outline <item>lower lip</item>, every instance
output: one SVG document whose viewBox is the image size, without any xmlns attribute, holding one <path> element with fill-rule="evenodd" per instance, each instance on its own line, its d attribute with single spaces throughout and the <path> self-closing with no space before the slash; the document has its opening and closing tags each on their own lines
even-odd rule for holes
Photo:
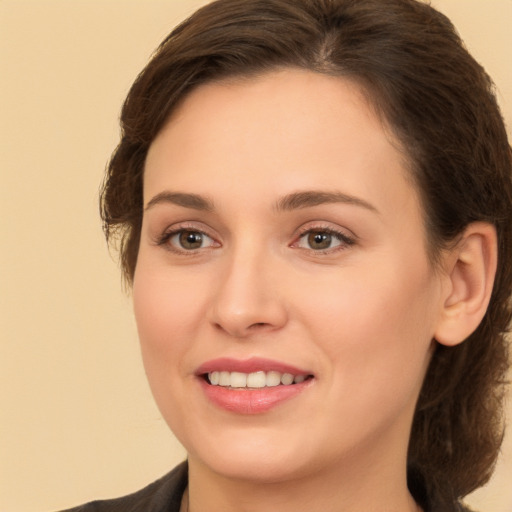
<svg viewBox="0 0 512 512">
<path fill-rule="evenodd" d="M 201 378 L 201 386 L 208 399 L 216 405 L 223 409 L 233 413 L 250 415 L 264 413 L 297 396 L 311 384 L 312 378 L 301 383 L 290 385 L 281 385 L 273 387 L 267 387 L 255 389 L 234 389 L 210 384 Z"/>
</svg>

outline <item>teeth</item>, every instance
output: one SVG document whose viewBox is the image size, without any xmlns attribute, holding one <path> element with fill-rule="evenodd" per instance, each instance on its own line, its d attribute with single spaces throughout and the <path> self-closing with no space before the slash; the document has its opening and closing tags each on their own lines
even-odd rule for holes
<svg viewBox="0 0 512 512">
<path fill-rule="evenodd" d="M 271 371 L 266 374 L 266 386 L 271 387 L 278 386 L 281 382 L 281 374 L 275 371 Z"/>
<path fill-rule="evenodd" d="M 253 388 L 274 387 L 282 384 L 283 385 L 299 384 L 306 380 L 306 375 L 293 375 L 289 373 L 282 373 L 275 371 L 268 371 L 270 372 L 259 371 L 247 374 L 240 372 L 215 371 L 208 374 L 209 384 L 218 385 L 225 387 L 240 388 Z"/>
<path fill-rule="evenodd" d="M 265 372 L 261 371 L 257 372 L 251 373 L 247 375 L 247 387 L 254 388 L 262 388 L 266 386 L 266 376 Z"/>
<path fill-rule="evenodd" d="M 239 388 L 246 387 L 248 378 L 247 374 L 242 373 L 238 372 L 231 372 L 230 381 L 230 386 L 233 387 Z"/>
<path fill-rule="evenodd" d="M 231 379 L 230 374 L 230 372 L 225 371 L 221 371 L 223 372 L 220 372 L 220 376 L 219 385 L 224 386 L 230 386 Z"/>
<path fill-rule="evenodd" d="M 294 377 L 292 374 L 286 373 L 282 375 L 281 379 L 281 383 L 284 385 L 290 385 L 293 383 Z"/>
</svg>

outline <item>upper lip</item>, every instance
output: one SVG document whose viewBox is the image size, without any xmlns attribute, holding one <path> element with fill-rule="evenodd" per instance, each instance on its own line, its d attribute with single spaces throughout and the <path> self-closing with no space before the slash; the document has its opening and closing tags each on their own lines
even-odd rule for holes
<svg viewBox="0 0 512 512">
<path fill-rule="evenodd" d="M 281 373 L 288 373 L 294 375 L 312 375 L 310 371 L 299 368 L 289 364 L 274 360 L 263 358 L 255 357 L 243 360 L 225 357 L 207 361 L 199 366 L 196 371 L 196 375 L 202 375 L 216 371 L 222 371 L 248 373 L 263 371 L 267 372 L 274 371 Z"/>
</svg>

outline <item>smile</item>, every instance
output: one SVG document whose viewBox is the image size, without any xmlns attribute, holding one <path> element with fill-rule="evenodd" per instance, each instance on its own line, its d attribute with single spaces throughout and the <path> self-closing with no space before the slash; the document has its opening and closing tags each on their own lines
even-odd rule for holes
<svg viewBox="0 0 512 512">
<path fill-rule="evenodd" d="M 295 375 L 288 373 L 283 373 L 276 371 L 258 371 L 249 373 L 224 371 L 214 371 L 207 374 L 208 381 L 211 385 L 237 389 L 259 389 L 267 387 L 274 387 L 283 385 L 288 386 L 294 384 L 299 384 L 305 381 L 309 376 L 301 374 Z"/>
<path fill-rule="evenodd" d="M 253 358 L 246 360 L 241 360 L 229 358 L 220 358 L 203 363 L 196 371 L 196 376 L 206 398 L 213 405 L 231 413 L 246 415 L 251 415 L 265 413 L 297 397 L 314 384 L 315 378 L 313 373 L 282 362 L 263 358 Z"/>
</svg>

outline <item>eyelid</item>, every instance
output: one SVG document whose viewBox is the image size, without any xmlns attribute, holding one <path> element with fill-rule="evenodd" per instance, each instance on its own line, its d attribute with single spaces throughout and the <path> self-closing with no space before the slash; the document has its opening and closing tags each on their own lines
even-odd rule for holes
<svg viewBox="0 0 512 512">
<path fill-rule="evenodd" d="M 353 240 L 354 242 L 358 240 L 359 237 L 352 231 L 349 229 L 333 223 L 329 221 L 321 220 L 313 220 L 305 223 L 300 226 L 296 231 L 296 237 L 299 237 L 303 235 L 308 232 L 315 231 L 323 231 L 328 232 L 339 235 L 345 238 Z"/>
</svg>

